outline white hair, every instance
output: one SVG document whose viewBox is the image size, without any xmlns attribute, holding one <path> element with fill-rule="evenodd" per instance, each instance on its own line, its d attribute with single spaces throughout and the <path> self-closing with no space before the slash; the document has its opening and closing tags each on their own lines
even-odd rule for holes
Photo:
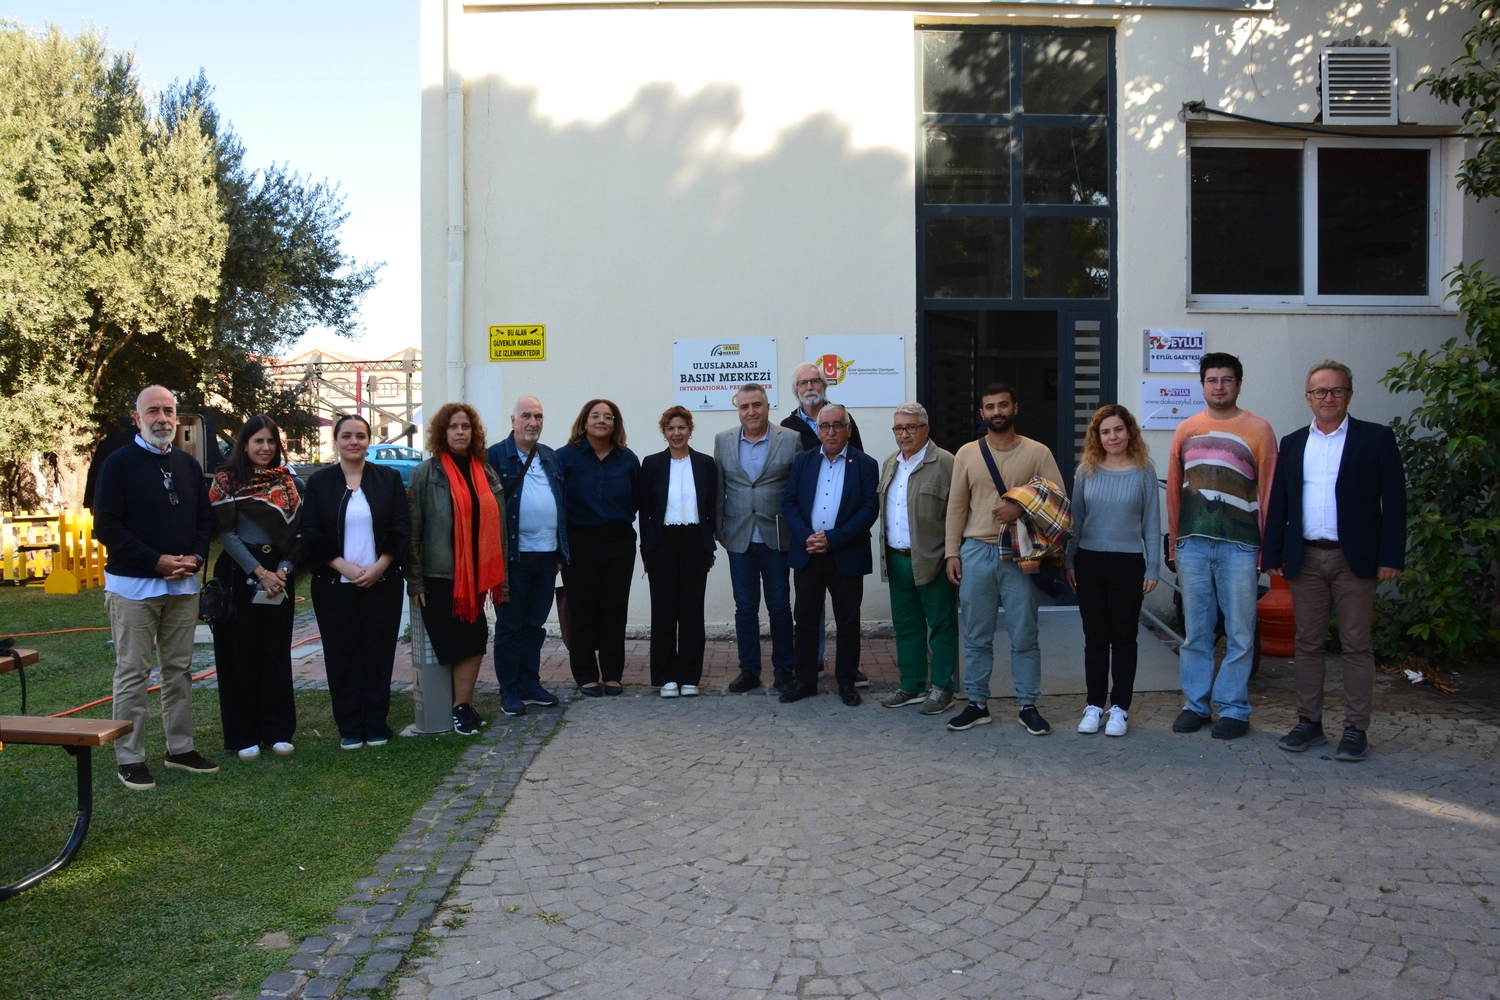
<svg viewBox="0 0 1500 1000">
<path fill-rule="evenodd" d="M 159 385 L 151 385 L 142 389 L 138 394 L 135 401 L 135 410 L 137 413 L 141 412 L 141 400 L 145 394 L 154 390 L 159 390 L 167 393 L 172 397 L 174 408 L 177 402 L 177 398 L 175 393 L 163 386 Z"/>
<path fill-rule="evenodd" d="M 928 411 L 920 403 L 912 402 L 906 402 L 895 408 L 893 415 L 911 415 L 917 417 L 920 425 L 924 426 L 929 424 L 929 420 Z"/>
</svg>

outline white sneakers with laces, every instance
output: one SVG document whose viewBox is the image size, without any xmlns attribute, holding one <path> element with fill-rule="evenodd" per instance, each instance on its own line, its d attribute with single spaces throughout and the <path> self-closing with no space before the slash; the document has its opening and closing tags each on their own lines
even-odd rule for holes
<svg viewBox="0 0 1500 1000">
<path fill-rule="evenodd" d="M 1105 727 L 1105 735 L 1113 737 L 1117 737 L 1125 735 L 1127 731 L 1127 722 L 1128 712 L 1117 706 L 1111 706 L 1109 710 L 1109 717 Z"/>
<path fill-rule="evenodd" d="M 1085 710 L 1077 731 L 1083 734 L 1093 734 L 1098 732 L 1104 710 L 1096 706 L 1088 705 Z"/>
</svg>

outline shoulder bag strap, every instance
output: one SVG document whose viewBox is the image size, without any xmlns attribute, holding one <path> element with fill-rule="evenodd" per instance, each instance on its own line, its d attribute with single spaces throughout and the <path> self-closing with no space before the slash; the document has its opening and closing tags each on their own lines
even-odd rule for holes
<svg viewBox="0 0 1500 1000">
<path fill-rule="evenodd" d="M 519 498 L 523 489 L 529 470 L 539 451 L 540 445 L 539 443 L 533 448 L 523 466 L 523 470 L 516 487 L 515 492 L 515 496 Z"/>
<path fill-rule="evenodd" d="M 997 490 L 997 495 L 1003 497 L 1006 492 L 1006 488 L 1000 475 L 997 466 L 985 439 L 981 438 L 976 442 Z"/>
</svg>

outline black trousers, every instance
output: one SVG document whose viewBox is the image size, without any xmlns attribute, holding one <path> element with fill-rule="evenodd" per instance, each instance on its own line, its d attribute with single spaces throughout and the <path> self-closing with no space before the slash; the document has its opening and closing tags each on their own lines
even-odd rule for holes
<svg viewBox="0 0 1500 1000">
<path fill-rule="evenodd" d="M 214 628 L 214 647 L 224 747 L 231 752 L 278 742 L 291 742 L 296 726 L 290 648 L 294 614 L 293 588 L 289 579 L 284 602 L 278 605 L 258 605 L 250 603 L 256 589 L 245 584 L 248 575 L 225 554 L 215 566 L 216 575 L 231 582 L 234 609 L 229 621 Z"/>
<path fill-rule="evenodd" d="M 1128 711 L 1133 697 L 1133 686 L 1137 668 L 1137 642 L 1145 566 L 1144 556 L 1138 553 L 1092 551 L 1080 548 L 1076 553 L 1074 569 L 1077 582 L 1077 593 L 1085 640 L 1084 656 L 1088 705 L 1105 708 L 1107 690 L 1112 704 Z"/>
<path fill-rule="evenodd" d="M 704 551 L 700 526 L 694 524 L 664 526 L 658 547 L 642 556 L 648 575 L 651 599 L 650 675 L 653 686 L 669 683 L 698 685 L 702 678 L 705 643 L 704 606 L 710 554 Z"/>
<path fill-rule="evenodd" d="M 840 572 L 831 553 L 812 554 L 808 566 L 794 571 L 795 593 L 794 609 L 794 644 L 798 687 L 808 689 L 817 684 L 818 657 L 823 618 L 825 592 L 830 597 L 837 630 L 835 657 L 835 679 L 840 689 L 852 688 L 859 665 L 860 651 L 859 624 L 863 593 L 863 576 L 847 576 Z"/>
<path fill-rule="evenodd" d="M 627 522 L 598 526 L 568 526 L 570 562 L 561 570 L 567 595 L 570 635 L 570 666 L 576 682 L 581 686 L 602 682 L 620 682 L 624 668 L 624 639 L 630 590 L 635 564 L 636 531 Z"/>
<path fill-rule="evenodd" d="M 365 589 L 320 574 L 313 579 L 312 593 L 323 644 L 332 708 L 341 736 L 356 739 L 389 738 L 392 734 L 387 720 L 390 704 L 390 688 L 404 592 L 402 579 L 390 572 L 382 580 Z"/>
</svg>

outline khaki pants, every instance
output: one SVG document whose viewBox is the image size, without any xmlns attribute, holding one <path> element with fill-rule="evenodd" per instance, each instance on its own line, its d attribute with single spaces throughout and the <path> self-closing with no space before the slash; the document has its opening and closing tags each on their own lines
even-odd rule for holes
<svg viewBox="0 0 1500 1000">
<path fill-rule="evenodd" d="M 1325 672 L 1325 650 L 1331 608 L 1337 612 L 1343 656 L 1343 673 L 1346 715 L 1343 726 L 1347 729 L 1367 730 L 1371 717 L 1375 671 L 1372 638 L 1377 580 L 1356 577 L 1340 550 L 1304 546 L 1303 564 L 1297 575 L 1288 578 L 1296 624 L 1296 653 L 1294 662 L 1298 716 L 1314 722 L 1322 722 Z"/>
<path fill-rule="evenodd" d="M 194 632 L 197 623 L 199 599 L 198 594 L 130 600 L 106 591 L 105 600 L 115 647 L 116 661 L 113 685 L 113 717 L 130 721 L 134 730 L 114 744 L 119 765 L 144 762 L 144 731 L 148 706 L 148 689 L 154 651 L 161 670 L 162 716 L 168 754 L 181 754 L 195 750 L 191 712 L 191 666 Z"/>
</svg>

